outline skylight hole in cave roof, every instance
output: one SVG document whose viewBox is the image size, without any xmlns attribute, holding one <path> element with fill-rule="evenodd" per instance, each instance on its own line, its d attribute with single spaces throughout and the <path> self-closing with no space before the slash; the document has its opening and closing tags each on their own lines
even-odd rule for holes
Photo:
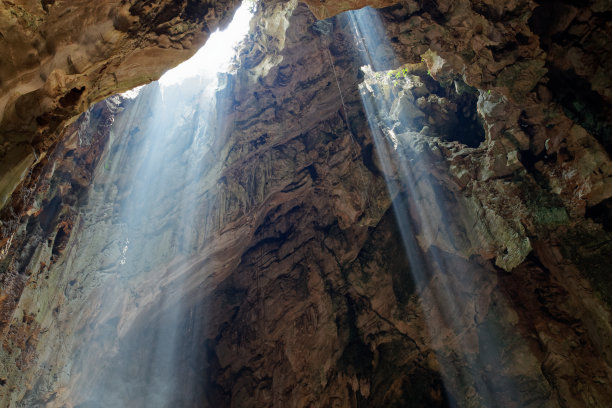
<svg viewBox="0 0 612 408">
<path fill-rule="evenodd" d="M 163 74 L 159 81 L 162 86 L 166 87 L 181 83 L 187 79 L 202 77 L 214 77 L 216 73 L 227 72 L 230 68 L 232 59 L 236 54 L 236 50 L 239 44 L 246 36 L 249 32 L 250 22 L 253 16 L 255 9 L 255 4 L 253 0 L 244 0 L 237 10 L 231 22 L 224 31 L 217 30 L 210 35 L 205 45 L 196 52 L 193 57 Z"/>
</svg>

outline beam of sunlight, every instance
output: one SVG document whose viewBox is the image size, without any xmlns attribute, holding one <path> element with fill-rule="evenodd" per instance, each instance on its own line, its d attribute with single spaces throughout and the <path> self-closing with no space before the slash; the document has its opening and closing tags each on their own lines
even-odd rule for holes
<svg viewBox="0 0 612 408">
<path fill-rule="evenodd" d="M 453 245 L 454 240 L 449 226 L 453 223 L 452 217 L 437 202 L 445 199 L 436 179 L 427 171 L 430 164 L 422 150 L 429 148 L 422 141 L 421 129 L 413 124 L 412 129 L 396 129 L 388 123 L 397 96 L 383 88 L 392 89 L 392 79 L 381 73 L 381 61 L 389 61 L 388 53 L 390 49 L 378 11 L 370 7 L 346 13 L 364 68 L 365 80 L 360 86 L 360 92 L 380 163 L 383 168 L 389 191 L 394 200 L 393 207 L 413 276 L 420 288 L 417 294 L 425 312 L 425 318 L 440 365 L 446 389 L 452 394 L 473 394 L 485 406 L 497 406 L 503 397 L 506 402 L 516 400 L 517 396 L 514 384 L 504 374 L 502 356 L 501 339 L 497 338 L 484 327 L 474 327 L 474 313 L 470 308 L 466 293 L 475 293 L 477 276 L 467 278 L 456 275 L 457 268 L 442 251 L 446 249 L 433 246 L 425 253 L 419 244 L 444 241 Z M 455 344 L 457 354 L 453 351 L 442 351 L 445 342 Z M 406 88 L 410 89 L 409 78 L 404 78 Z M 443 240 L 436 239 L 441 234 L 445 236 Z M 434 212 L 440 212 L 436 218 Z"/>
<path fill-rule="evenodd" d="M 190 365 L 185 356 L 198 352 L 200 331 L 204 314 L 184 299 L 192 284 L 191 268 L 180 264 L 200 250 L 207 237 L 207 217 L 202 217 L 202 208 L 212 206 L 219 162 L 213 148 L 215 139 L 226 127 L 223 116 L 224 92 L 230 81 L 228 71 L 238 43 L 248 34 L 254 3 L 245 1 L 226 30 L 212 34 L 204 47 L 190 60 L 165 74 L 158 82 L 126 92 L 120 96 L 122 110 L 113 123 L 107 149 L 95 174 L 87 205 L 81 212 L 79 238 L 74 240 L 73 256 L 64 269 L 89 284 L 90 294 L 77 293 L 77 288 L 67 287 L 65 295 L 85 299 L 94 306 L 73 311 L 73 318 L 84 327 L 85 342 L 76 343 L 70 339 L 57 339 L 63 348 L 72 348 L 73 360 L 65 370 L 68 384 L 65 398 L 69 406 L 184 406 L 188 398 L 195 403 L 201 384 L 199 362 Z M 193 396 L 183 394 L 193 389 Z"/>
</svg>

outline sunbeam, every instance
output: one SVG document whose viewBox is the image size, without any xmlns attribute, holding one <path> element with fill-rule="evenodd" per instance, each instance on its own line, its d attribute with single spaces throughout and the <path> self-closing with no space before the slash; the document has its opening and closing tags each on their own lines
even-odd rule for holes
<svg viewBox="0 0 612 408">
<path fill-rule="evenodd" d="M 504 400 L 503 406 L 513 406 L 516 396 L 513 385 L 502 373 L 504 369 L 499 338 L 488 332 L 487 328 L 475 326 L 469 304 L 464 302 L 461 292 L 475 293 L 474 283 L 482 272 L 475 271 L 473 276 L 463 277 L 445 251 L 455 252 L 454 219 L 439 203 L 443 201 L 443 193 L 431 173 L 430 150 L 436 148 L 434 144 L 428 146 L 419 133 L 429 131 L 419 120 L 424 116 L 417 106 L 412 91 L 417 86 L 405 70 L 386 71 L 380 68 L 388 65 L 390 48 L 376 9 L 365 8 L 347 13 L 363 63 L 364 80 L 360 87 L 360 92 L 379 160 L 391 195 L 395 198 L 393 207 L 414 280 L 421 285 L 419 299 L 426 314 L 425 319 L 434 344 L 448 342 L 457 343 L 458 354 L 451 354 L 438 350 L 437 354 L 446 388 L 454 393 L 474 394 L 482 406 L 495 406 Z"/>
<path fill-rule="evenodd" d="M 63 347 L 74 348 L 74 356 L 67 378 L 69 386 L 62 398 L 76 405 L 161 407 L 193 404 L 202 393 L 199 381 L 201 362 L 186 364 L 185 355 L 198 355 L 200 329 L 205 317 L 200 309 L 188 301 L 188 290 L 193 290 L 193 279 L 189 259 L 207 242 L 208 219 L 197 216 L 215 201 L 215 185 L 219 163 L 212 149 L 215 140 L 225 128 L 222 108 L 227 103 L 223 98 L 232 59 L 239 43 L 248 33 L 254 5 L 245 1 L 226 30 L 212 34 L 206 44 L 192 59 L 169 71 L 158 82 L 126 92 L 116 102 L 122 111 L 111 128 L 109 144 L 94 178 L 89 205 L 82 211 L 80 245 L 75 251 L 100 252 L 92 257 L 97 262 L 86 266 L 76 263 L 68 265 L 67 270 L 82 268 L 81 277 L 97 282 L 95 292 L 79 295 L 88 302 L 95 302 L 95 315 L 79 311 L 75 318 L 88 325 L 86 340 L 78 343 L 64 341 Z M 170 267 L 160 267 L 159 260 L 175 260 Z M 107 227 L 106 232 L 99 229 L 101 219 Z M 187 324 L 184 316 L 191 316 Z"/>
</svg>

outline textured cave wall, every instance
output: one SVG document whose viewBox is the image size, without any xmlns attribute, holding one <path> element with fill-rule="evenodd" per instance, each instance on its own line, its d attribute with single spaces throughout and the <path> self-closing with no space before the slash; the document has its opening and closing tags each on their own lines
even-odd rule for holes
<svg viewBox="0 0 612 408">
<path fill-rule="evenodd" d="M 191 289 L 185 296 L 188 307 L 180 319 L 186 334 L 179 358 L 183 366 L 176 406 L 480 406 L 479 388 L 459 380 L 455 358 L 459 341 L 471 341 L 472 355 L 489 363 L 481 376 L 489 379 L 501 406 L 608 406 L 611 400 L 610 287 L 610 166 L 606 114 L 609 105 L 606 6 L 597 2 L 559 7 L 525 1 L 508 2 L 499 7 L 489 2 L 405 2 L 381 11 L 392 49 L 377 49 L 381 70 L 394 69 L 392 77 L 360 72 L 362 61 L 347 20 L 341 15 L 319 23 L 305 6 L 293 4 L 262 7 L 259 18 L 291 17 L 287 31 L 266 32 L 262 23 L 242 51 L 238 73 L 228 77 L 224 93 L 232 102 L 216 107 L 230 124 L 214 149 L 220 161 L 205 174 L 218 183 L 206 190 L 211 200 L 195 223 L 208 238 L 186 259 L 163 250 L 150 263 L 160 265 L 144 278 L 112 282 L 112 276 L 96 277 L 96 271 L 119 269 L 118 263 L 95 266 L 102 249 L 121 253 L 120 221 L 109 212 L 100 218 L 86 218 L 82 209 L 104 205 L 114 200 L 89 188 L 93 178 L 105 168 L 99 157 L 111 158 L 109 125 L 121 126 L 132 102 L 117 98 L 98 104 L 64 134 L 43 181 L 2 265 L 4 283 L 23 282 L 3 332 L 2 400 L 61 406 L 66 403 L 112 404 L 111 396 L 92 392 L 88 401 L 79 400 L 63 387 L 79 385 L 79 362 L 106 361 L 94 378 L 109 389 L 123 388 L 120 401 L 135 407 L 147 402 L 138 393 L 138 370 L 128 387 L 112 375 L 114 366 L 141 367 L 152 356 L 140 346 L 149 340 L 149 333 L 176 316 L 153 313 L 159 300 L 155 282 L 188 274 Z M 357 85 L 364 82 L 396 103 L 391 112 L 380 112 L 379 129 L 397 134 L 401 152 L 408 157 L 427 156 L 429 162 L 415 161 L 415 171 L 442 196 L 410 196 L 401 186 L 388 195 Z M 423 254 L 437 253 L 441 261 L 419 282 L 410 275 L 391 202 L 413 208 L 423 202 L 440 218 L 441 235 L 431 235 L 414 217 L 414 230 Z M 431 292 L 444 283 L 456 287 L 462 316 L 460 324 L 436 315 Z M 113 295 L 122 304 L 140 304 L 126 313 L 119 306 L 97 321 L 97 300 Z M 88 225 L 111 242 L 79 241 L 78 230 Z M 97 337 L 94 348 L 73 357 L 80 341 Z M 143 142 L 137 129 L 125 129 L 125 144 Z M 494 333 L 502 350 L 488 350 L 483 333 Z M 163 249 L 171 246 L 165 232 L 149 242 Z M 542 21 L 553 9 L 559 25 Z M 121 178 L 102 180 L 105 186 L 122 185 Z M 172 226 L 174 214 L 154 222 Z M 516 389 L 503 389 L 501 380 L 510 380 Z M 76 263 L 81 249 L 89 247 L 87 256 Z M 427 321 L 438 318 L 437 332 Z M 401 66 L 409 74 L 394 77 Z M 107 292 L 95 292 L 102 280 Z"/>
</svg>

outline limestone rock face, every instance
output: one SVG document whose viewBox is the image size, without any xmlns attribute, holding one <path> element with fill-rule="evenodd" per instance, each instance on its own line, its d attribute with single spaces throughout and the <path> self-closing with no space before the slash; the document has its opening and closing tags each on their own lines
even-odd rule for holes
<svg viewBox="0 0 612 408">
<path fill-rule="evenodd" d="M 239 52 L 236 70 L 221 77 L 214 97 L 203 101 L 185 91 L 184 103 L 165 110 L 170 124 L 148 129 L 142 124 L 155 116 L 160 87 L 145 87 L 135 100 L 115 96 L 91 107 L 62 133 L 57 149 L 41 158 L 18 222 L 4 246 L 0 267 L 3 341 L 0 353 L 0 400 L 7 406 L 324 406 L 347 407 L 609 406 L 612 400 L 611 227 L 612 166 L 608 141 L 610 88 L 605 68 L 610 62 L 606 1 L 581 6 L 523 0 L 500 3 L 463 0 L 430 2 L 404 1 L 378 11 L 331 16 L 362 3 L 266 2 L 259 6 L 251 35 Z M 143 149 L 153 150 L 150 134 L 160 131 L 165 154 L 155 178 L 142 178 Z M 150 10 L 110 13 L 122 34 L 148 18 Z M 217 138 L 198 142 L 199 115 L 204 115 Z M 360 17 L 378 31 L 354 33 Z M 123 205 L 142 191 L 152 191 L 130 209 Z M 188 155 L 195 156 L 196 173 L 183 173 Z M 163 26 L 170 31 L 182 26 L 183 15 Z M 18 175 L 31 165 L 26 161 L 13 172 Z M 77 95 L 77 110 L 89 104 Z M 179 208 L 189 208 L 187 225 Z M 389 41 L 367 42 L 380 34 Z M 173 188 L 144 189 L 148 184 Z"/>
</svg>

